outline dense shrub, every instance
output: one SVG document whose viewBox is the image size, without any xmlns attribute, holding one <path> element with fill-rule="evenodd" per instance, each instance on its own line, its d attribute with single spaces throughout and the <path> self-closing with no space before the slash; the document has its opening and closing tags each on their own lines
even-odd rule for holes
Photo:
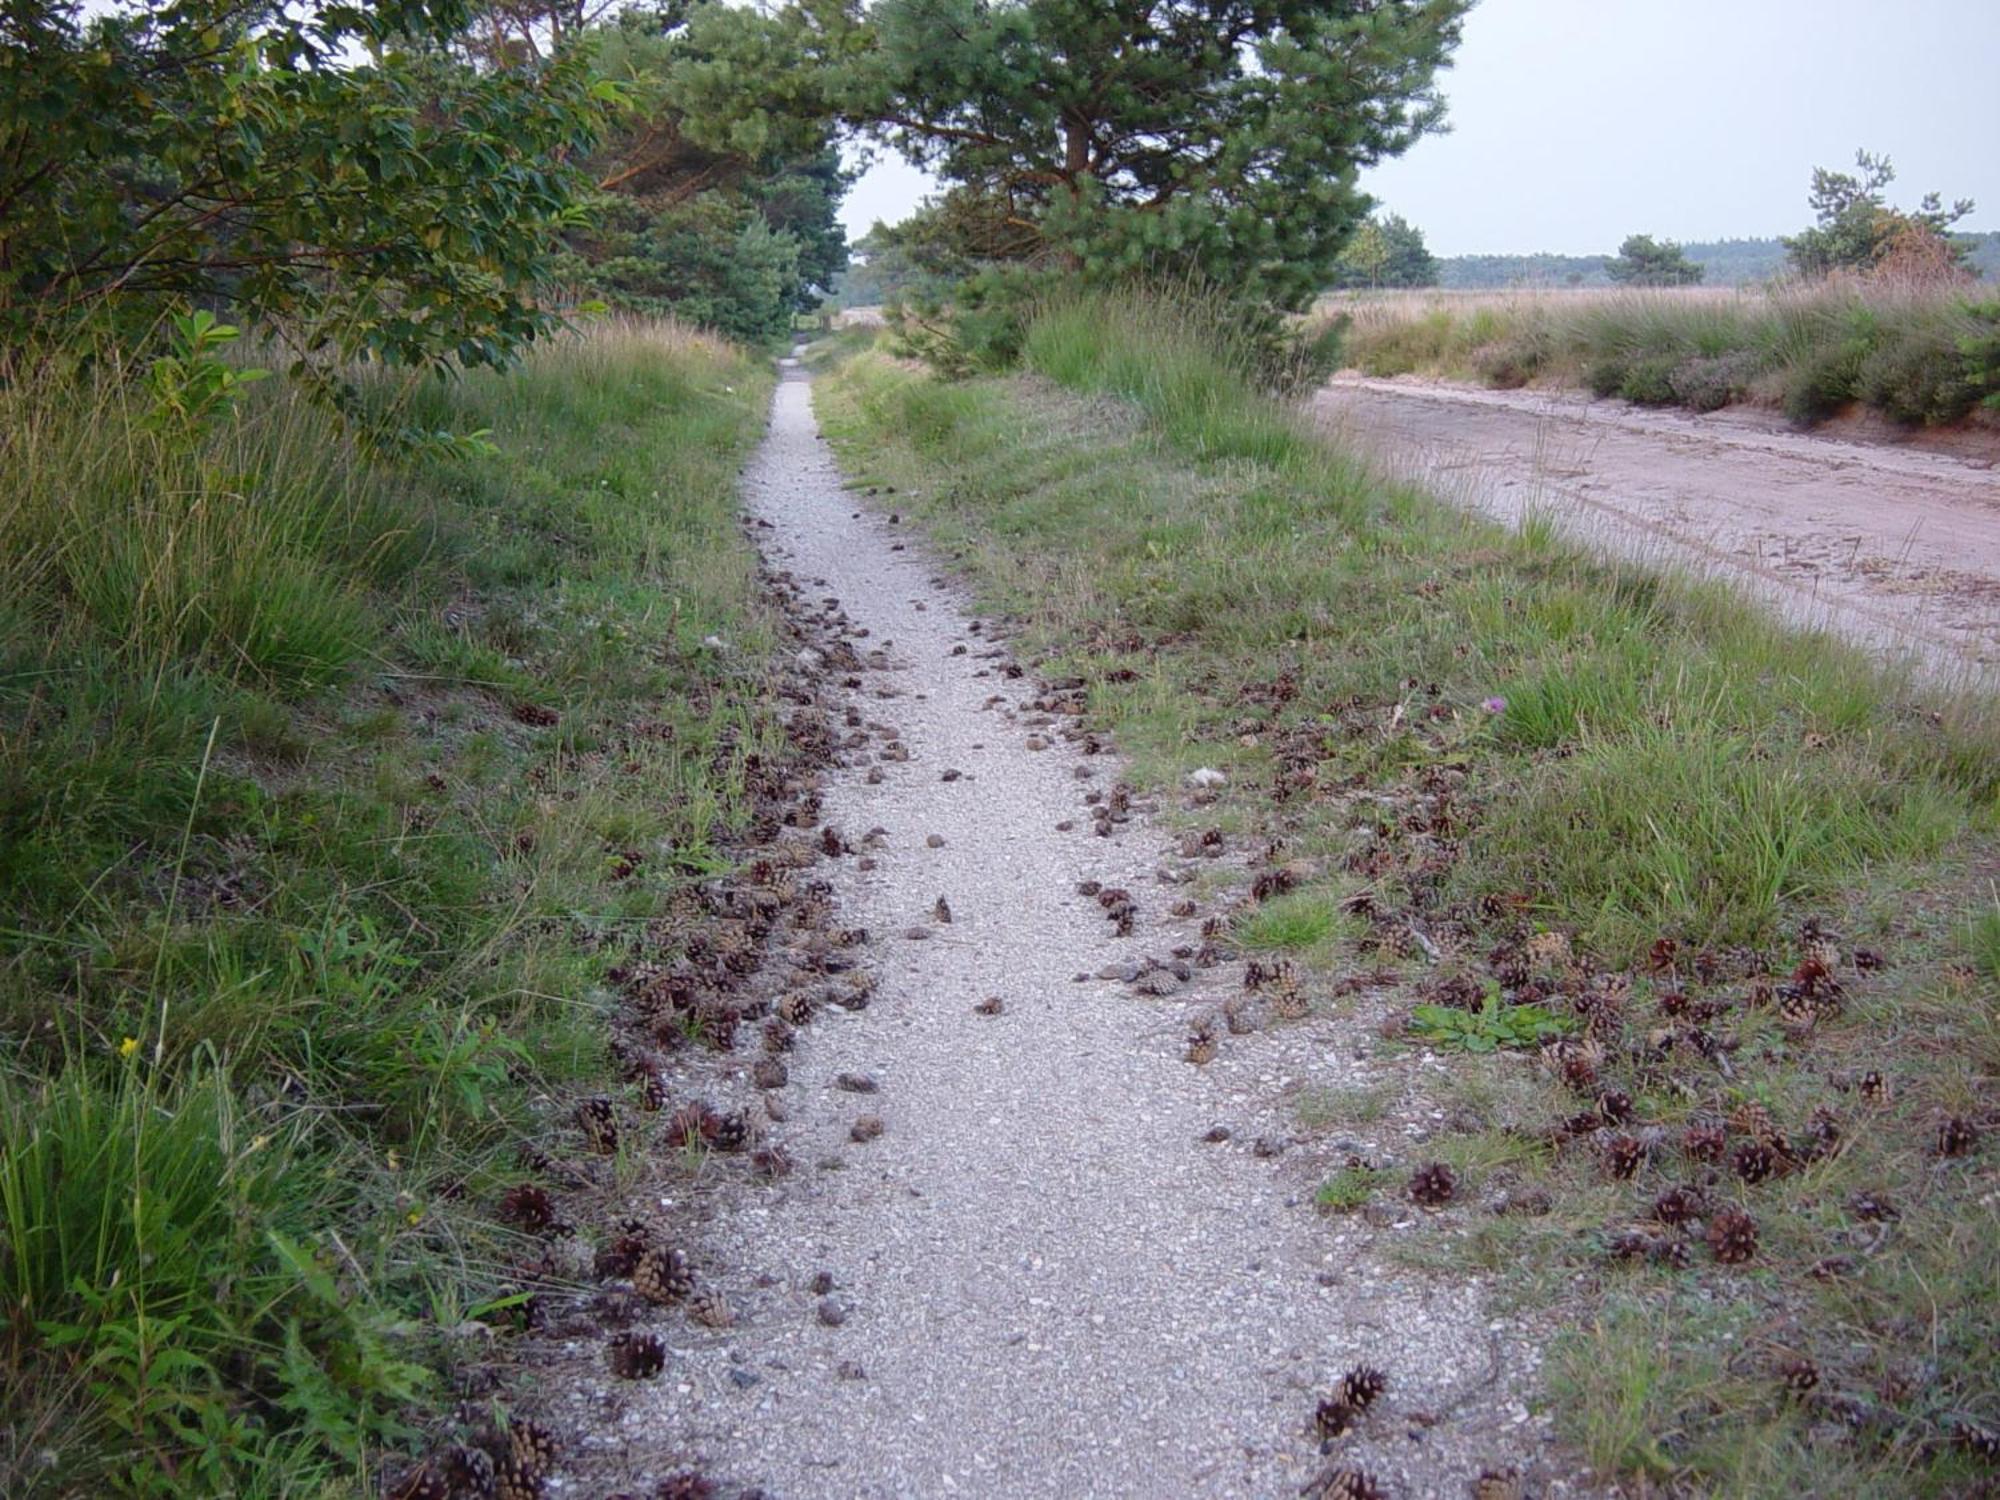
<svg viewBox="0 0 2000 1500">
<path fill-rule="evenodd" d="M 1645 405 L 1673 405 L 1677 399 L 1672 379 L 1680 362 L 1672 355 L 1656 354 L 1639 357 L 1628 364 L 1616 392 L 1626 400 Z"/>
<path fill-rule="evenodd" d="M 1755 369 L 1755 359 L 1743 353 L 1716 357 L 1696 356 L 1679 364 L 1670 375 L 1669 382 L 1675 402 L 1697 412 L 1715 411 L 1741 398 Z"/>
</svg>

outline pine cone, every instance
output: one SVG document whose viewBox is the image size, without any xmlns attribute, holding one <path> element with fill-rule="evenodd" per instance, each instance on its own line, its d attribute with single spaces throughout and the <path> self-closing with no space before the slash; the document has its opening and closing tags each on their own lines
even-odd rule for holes
<svg viewBox="0 0 2000 1500">
<path fill-rule="evenodd" d="M 451 1484 L 433 1463 L 427 1459 L 405 1472 L 394 1484 L 387 1487 L 384 1492 L 385 1500 L 452 1500 Z"/>
<path fill-rule="evenodd" d="M 688 1315 L 691 1320 L 704 1326 L 717 1329 L 727 1329 L 736 1322 L 734 1310 L 722 1288 L 710 1286 L 697 1293 L 689 1304 Z"/>
<path fill-rule="evenodd" d="M 1204 1016 L 1195 1022 L 1189 1033 L 1185 1057 L 1186 1061 L 1198 1065 L 1205 1065 L 1216 1057 L 1219 1051 L 1219 1041 L 1215 1024 L 1211 1018 Z"/>
<path fill-rule="evenodd" d="M 1472 1500 L 1523 1500 L 1525 1493 L 1518 1468 L 1510 1465 L 1484 1469 L 1472 1484 Z"/>
<path fill-rule="evenodd" d="M 515 1420 L 510 1423 L 506 1431 L 508 1453 L 521 1473 L 537 1480 L 544 1478 L 554 1470 L 560 1450 L 555 1438 L 547 1428 L 529 1420 Z"/>
<path fill-rule="evenodd" d="M 1589 1058 L 1580 1052 L 1569 1052 L 1562 1057 L 1560 1068 L 1562 1078 L 1565 1084 L 1579 1094 L 1588 1095 L 1594 1093 L 1598 1088 L 1599 1081 L 1597 1069 Z"/>
<path fill-rule="evenodd" d="M 1270 1003 L 1273 1014 L 1282 1019 L 1289 1020 L 1303 1020 L 1310 1012 L 1310 1004 L 1303 990 L 1294 976 L 1288 970 L 1270 985 Z"/>
<path fill-rule="evenodd" d="M 1340 1437 L 1352 1428 L 1358 1413 L 1350 1403 L 1337 1397 L 1327 1397 L 1318 1402 L 1315 1411 L 1315 1430 L 1322 1441 L 1329 1442 Z"/>
<path fill-rule="evenodd" d="M 758 1060 L 752 1067 L 752 1082 L 756 1088 L 768 1090 L 782 1088 L 787 1084 L 789 1076 L 787 1066 L 775 1057 L 768 1056 Z"/>
<path fill-rule="evenodd" d="M 815 1006 L 811 997 L 803 992 L 793 991 L 782 997 L 778 1005 L 778 1017 L 790 1027 L 799 1027 L 808 1024 L 813 1018 Z"/>
<path fill-rule="evenodd" d="M 662 1372 L 665 1362 L 665 1344 L 657 1335 L 641 1331 L 628 1331 L 617 1335 L 607 1346 L 607 1358 L 612 1373 L 620 1379 L 635 1380 L 651 1379 Z"/>
<path fill-rule="evenodd" d="M 1858 1082 L 1858 1087 L 1863 1097 L 1871 1103 L 1879 1105 L 1889 1103 L 1893 1095 L 1892 1087 L 1887 1077 L 1878 1070 L 1868 1070 L 1862 1074 Z"/>
<path fill-rule="evenodd" d="M 1704 1197 L 1698 1189 L 1683 1185 L 1670 1188 L 1656 1197 L 1652 1210 L 1652 1217 L 1664 1225 L 1677 1226 L 1700 1217 L 1706 1207 Z"/>
<path fill-rule="evenodd" d="M 1655 1265 L 1670 1270 L 1686 1270 L 1692 1265 L 1692 1253 L 1684 1240 L 1662 1237 L 1652 1244 L 1649 1252 L 1650 1258 Z"/>
<path fill-rule="evenodd" d="M 717 1493 L 716 1485 L 700 1472 L 689 1470 L 675 1474 L 660 1482 L 655 1491 L 655 1500 L 713 1500 Z"/>
<path fill-rule="evenodd" d="M 1630 1180 L 1644 1164 L 1646 1157 L 1645 1145 L 1633 1136 L 1621 1133 L 1610 1137 L 1603 1148 L 1604 1169 L 1614 1178 Z"/>
<path fill-rule="evenodd" d="M 1779 1165 L 1777 1154 L 1766 1141 L 1760 1139 L 1741 1142 L 1732 1154 L 1731 1161 L 1732 1170 L 1744 1182 L 1753 1185 L 1767 1180 L 1777 1173 Z"/>
<path fill-rule="evenodd" d="M 516 1455 L 508 1452 L 495 1465 L 494 1500 L 539 1500 L 544 1492 L 545 1475 L 524 1465 Z"/>
<path fill-rule="evenodd" d="M 1730 1124 L 1740 1133 L 1762 1142 L 1775 1142 L 1780 1136 L 1774 1119 L 1769 1109 L 1758 1101 L 1750 1100 L 1740 1104 L 1732 1114 Z"/>
<path fill-rule="evenodd" d="M 751 1154 L 752 1166 L 758 1174 L 768 1179 L 776 1179 L 789 1174 L 793 1169 L 794 1164 L 790 1154 L 782 1144 L 773 1144 L 758 1149 Z"/>
<path fill-rule="evenodd" d="M 1300 1492 L 1311 1500 L 1383 1500 L 1385 1492 L 1377 1481 L 1364 1470 L 1353 1466 L 1335 1465 L 1323 1470 Z"/>
<path fill-rule="evenodd" d="M 1452 1201 L 1456 1188 L 1456 1176 L 1446 1163 L 1432 1162 L 1418 1169 L 1410 1179 L 1409 1192 L 1412 1199 L 1421 1205 L 1431 1207 L 1441 1206 Z"/>
<path fill-rule="evenodd" d="M 1365 1410 L 1386 1390 L 1387 1380 L 1386 1374 L 1378 1368 L 1363 1364 L 1350 1369 L 1342 1378 L 1340 1390 L 1341 1398 L 1358 1411 Z"/>
<path fill-rule="evenodd" d="M 1696 1122 L 1687 1126 L 1682 1135 L 1682 1151 L 1696 1161 L 1712 1163 L 1720 1161 L 1726 1149 L 1727 1135 L 1723 1126 L 1711 1122 Z"/>
<path fill-rule="evenodd" d="M 1782 1362 L 1777 1366 L 1776 1373 L 1780 1383 L 1790 1393 L 1801 1396 L 1813 1390 L 1820 1383 L 1820 1374 L 1815 1364 L 1807 1359 L 1799 1358 Z"/>
<path fill-rule="evenodd" d="M 641 1069 L 636 1076 L 639 1107 L 646 1112 L 654 1113 L 663 1109 L 668 1101 L 668 1094 L 664 1080 L 655 1068 L 649 1066 Z"/>
<path fill-rule="evenodd" d="M 1757 1225 L 1750 1216 L 1738 1209 L 1725 1207 L 1711 1216 L 1707 1231 L 1707 1242 L 1716 1260 L 1724 1264 L 1741 1264 L 1754 1258 L 1758 1243 Z"/>
<path fill-rule="evenodd" d="M 767 1051 L 775 1055 L 792 1050 L 795 1042 L 795 1028 L 781 1015 L 773 1015 L 764 1024 L 764 1040 Z"/>
<path fill-rule="evenodd" d="M 1936 1148 L 1939 1156 L 1958 1157 L 1969 1155 L 1977 1150 L 1981 1133 L 1971 1121 L 1961 1116 L 1953 1115 L 1941 1121 L 1936 1128 Z"/>
<path fill-rule="evenodd" d="M 753 1133 L 750 1119 L 746 1111 L 740 1110 L 715 1118 L 708 1140 L 717 1150 L 733 1152 L 743 1149 L 749 1142 Z"/>
<path fill-rule="evenodd" d="M 632 1276 L 634 1290 L 648 1301 L 663 1305 L 670 1305 L 688 1296 L 695 1286 L 694 1275 L 684 1253 L 673 1247 L 656 1247 L 646 1251 L 639 1259 Z"/>
<path fill-rule="evenodd" d="M 447 1451 L 442 1467 L 442 1473 L 454 1496 L 468 1497 L 472 1500 L 490 1500 L 495 1493 L 496 1481 L 495 1465 L 491 1456 L 480 1447 L 456 1445 Z"/>
<path fill-rule="evenodd" d="M 531 1232 L 539 1232 L 554 1226 L 556 1217 L 553 1199 L 546 1189 L 531 1183 L 523 1183 L 508 1190 L 500 1201 L 498 1213 L 502 1221 L 516 1225 Z"/>
<path fill-rule="evenodd" d="M 600 1154 L 612 1154 L 617 1150 L 618 1134 L 613 1104 L 608 1098 L 596 1097 L 582 1101 L 577 1108 L 577 1119 L 591 1148 Z"/>
<path fill-rule="evenodd" d="M 625 1278 L 633 1275 L 640 1260 L 648 1248 L 648 1240 L 640 1235 L 620 1234 L 598 1249 L 593 1259 L 593 1270 L 597 1276 L 608 1278 Z"/>
<path fill-rule="evenodd" d="M 1596 1100 L 1598 1112 L 1608 1123 L 1621 1123 L 1631 1119 L 1635 1110 L 1634 1102 L 1628 1093 L 1617 1089 L 1610 1089 L 1602 1092 Z"/>
</svg>

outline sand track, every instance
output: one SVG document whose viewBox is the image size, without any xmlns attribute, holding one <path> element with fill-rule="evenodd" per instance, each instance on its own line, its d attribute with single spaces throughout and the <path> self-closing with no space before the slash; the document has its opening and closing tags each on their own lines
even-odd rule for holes
<svg viewBox="0 0 2000 1500">
<path fill-rule="evenodd" d="M 1682 566 L 1738 583 L 1797 623 L 1830 628 L 1873 647 L 1952 674 L 2000 670 L 2000 468 L 1980 459 L 1792 432 L 1733 412 L 1704 417 L 1642 408 L 1568 392 L 1504 391 L 1350 375 L 1339 376 L 1312 399 L 1312 412 L 1392 473 L 1418 480 L 1441 495 L 1515 524 L 1533 510 L 1547 511 L 1568 531 L 1619 555 Z"/>
</svg>

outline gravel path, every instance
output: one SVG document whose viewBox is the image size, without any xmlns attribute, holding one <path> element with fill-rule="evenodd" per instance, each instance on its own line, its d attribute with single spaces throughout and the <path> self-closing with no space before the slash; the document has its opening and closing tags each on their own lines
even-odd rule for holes
<svg viewBox="0 0 2000 1500">
<path fill-rule="evenodd" d="M 1829 626 L 1851 638 L 1951 675 L 1992 676 L 2000 667 L 2000 470 L 1987 460 L 1769 429 L 1730 412 L 1703 417 L 1557 391 L 1495 391 L 1414 380 L 1381 380 L 1349 374 L 1336 379 L 1313 398 L 1314 412 L 1374 453 L 1385 466 L 1443 496 L 1517 524 L 1530 510 L 1544 510 L 1572 533 L 1617 554 L 1735 581 L 1796 623 Z"/>
<path fill-rule="evenodd" d="M 1360 1358 L 1387 1369 L 1391 1392 L 1366 1419 L 1356 1456 L 1397 1495 L 1461 1494 L 1486 1462 L 1535 1458 L 1545 1430 L 1518 1402 L 1535 1355 L 1517 1328 L 1485 1317 L 1473 1285 L 1395 1274 L 1370 1261 L 1298 1200 L 1301 1185 L 1242 1145 L 1202 1142 L 1219 1119 L 1258 1117 L 1255 1069 L 1196 1068 L 1182 1058 L 1191 992 L 1154 1000 L 1085 973 L 1198 938 L 1163 918 L 1185 889 L 1157 883 L 1167 837 L 1140 813 L 1110 838 L 1094 837 L 1082 798 L 1118 774 L 1112 755 L 1089 757 L 1026 709 L 1031 680 L 1013 680 L 893 516 L 858 512 L 814 426 L 807 380 L 789 367 L 745 491 L 770 563 L 805 583 L 808 601 L 837 596 L 866 651 L 886 651 L 888 668 L 863 673 L 851 702 L 909 753 L 857 751 L 827 781 L 824 815 L 857 851 L 827 864 L 843 921 L 867 926 L 877 991 L 866 1010 L 823 1014 L 793 1053 L 782 1135 L 799 1168 L 775 1185 L 748 1189 L 710 1225 L 698 1257 L 734 1300 L 740 1321 L 726 1332 L 672 1325 L 667 1379 L 637 1384 L 604 1379 L 596 1344 L 580 1343 L 571 1424 L 593 1428 L 580 1455 L 597 1478 L 635 1489 L 685 1465 L 778 1496 L 1292 1496 L 1328 1463 L 1310 1430 L 1314 1403 Z M 1338 1085 L 1358 1039 L 1306 1022 L 1283 1033 Z M 1139 902 L 1138 932 L 1120 940 L 1079 881 L 1127 885 Z M 878 1138 L 851 1138 L 861 1115 L 883 1122 Z M 866 1074 L 874 1093 L 839 1087 L 840 1074 Z M 1005 1003 L 998 1016 L 974 1012 L 991 995 Z M 1235 965 L 1203 977 L 1235 985 Z"/>
</svg>

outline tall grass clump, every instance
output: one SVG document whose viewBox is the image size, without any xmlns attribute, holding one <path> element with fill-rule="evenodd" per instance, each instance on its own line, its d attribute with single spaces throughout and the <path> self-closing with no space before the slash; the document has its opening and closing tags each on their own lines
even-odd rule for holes
<svg viewBox="0 0 2000 1500">
<path fill-rule="evenodd" d="M 0 390 L 0 1258 L 0 1324 L 11 1433 L 0 1449 L 0 1492 L 273 1495 L 371 1487 L 473 1325 L 503 1332 L 524 1292 L 510 1280 L 520 1241 L 494 1210 L 525 1140 L 545 1143 L 575 1090 L 603 1088 L 607 966 L 673 893 L 721 868 L 749 818 L 743 767 L 783 745 L 754 668 L 775 640 L 736 521 L 735 474 L 760 425 L 769 372 L 728 346 L 667 324 L 609 324 L 540 346 L 514 370 L 400 381 L 375 368 L 350 373 L 357 406 L 339 422 L 280 378 L 254 382 L 192 422 L 108 350 L 26 364 Z"/>
</svg>

